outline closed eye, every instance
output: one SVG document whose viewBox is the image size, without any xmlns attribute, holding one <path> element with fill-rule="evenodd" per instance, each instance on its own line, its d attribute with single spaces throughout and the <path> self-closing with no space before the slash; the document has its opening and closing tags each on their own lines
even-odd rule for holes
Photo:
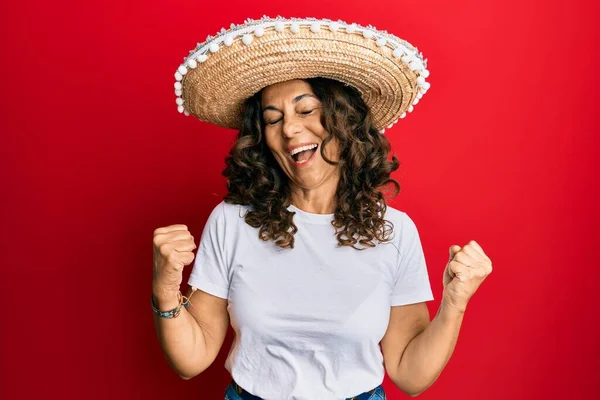
<svg viewBox="0 0 600 400">
<path fill-rule="evenodd" d="M 299 113 L 306 115 L 311 114 L 314 110 L 313 108 L 312 110 L 301 112 Z M 267 125 L 274 125 L 280 121 L 282 120 L 280 119 L 275 121 L 269 122 L 267 122 Z"/>
</svg>

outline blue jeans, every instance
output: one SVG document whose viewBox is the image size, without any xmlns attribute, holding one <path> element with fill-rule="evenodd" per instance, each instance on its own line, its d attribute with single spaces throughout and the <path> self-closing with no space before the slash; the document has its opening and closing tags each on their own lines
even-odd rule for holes
<svg viewBox="0 0 600 400">
<path fill-rule="evenodd" d="M 260 398 L 249 393 L 244 390 L 232 380 L 232 381 L 228 386 L 226 390 L 224 400 L 242 400 L 246 399 L 261 400 Z M 345 400 L 386 400 L 386 395 L 383 387 L 380 385 L 375 388 L 369 391 Z"/>
</svg>

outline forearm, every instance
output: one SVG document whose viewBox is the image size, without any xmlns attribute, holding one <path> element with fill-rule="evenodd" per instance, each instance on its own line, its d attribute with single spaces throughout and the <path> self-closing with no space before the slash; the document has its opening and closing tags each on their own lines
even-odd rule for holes
<svg viewBox="0 0 600 400">
<path fill-rule="evenodd" d="M 168 319 L 159 317 L 154 314 L 154 320 L 158 338 L 162 349 L 171 367 L 184 379 L 189 379 L 197 375 L 203 371 L 203 367 L 202 360 L 206 358 L 204 335 L 203 334 L 200 327 L 192 315 L 187 311 L 186 307 L 182 307 L 179 315 L 175 318 Z M 178 301 L 177 297 L 164 295 L 160 296 L 154 296 L 156 307 L 163 312 L 174 308 L 178 305 Z"/>
<path fill-rule="evenodd" d="M 458 337 L 464 314 L 464 310 L 455 308 L 442 301 L 437 313 L 426 329 L 409 342 L 401 358 L 397 373 L 396 385 L 405 392 L 414 396 L 419 394 L 432 385 L 439 376 L 449 360 L 454 350 Z"/>
</svg>

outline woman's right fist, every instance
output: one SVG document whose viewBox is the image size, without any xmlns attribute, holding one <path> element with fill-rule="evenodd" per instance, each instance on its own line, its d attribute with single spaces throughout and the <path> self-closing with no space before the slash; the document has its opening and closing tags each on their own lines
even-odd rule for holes
<svg viewBox="0 0 600 400">
<path fill-rule="evenodd" d="M 193 237 L 188 230 L 186 225 L 179 224 L 158 228 L 154 231 L 153 244 L 153 291 L 155 295 L 166 295 L 179 292 L 182 279 L 182 274 L 184 266 L 189 265 L 194 259 L 194 253 L 192 252 L 196 247 Z"/>
</svg>

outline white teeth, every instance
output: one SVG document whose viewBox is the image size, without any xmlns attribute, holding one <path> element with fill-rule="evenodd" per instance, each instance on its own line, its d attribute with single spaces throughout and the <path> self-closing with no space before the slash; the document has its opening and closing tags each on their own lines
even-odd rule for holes
<svg viewBox="0 0 600 400">
<path fill-rule="evenodd" d="M 292 156 L 302 151 L 305 151 L 317 147 L 317 144 L 310 144 L 312 145 L 308 145 L 297 148 L 291 151 L 290 154 Z"/>
</svg>

